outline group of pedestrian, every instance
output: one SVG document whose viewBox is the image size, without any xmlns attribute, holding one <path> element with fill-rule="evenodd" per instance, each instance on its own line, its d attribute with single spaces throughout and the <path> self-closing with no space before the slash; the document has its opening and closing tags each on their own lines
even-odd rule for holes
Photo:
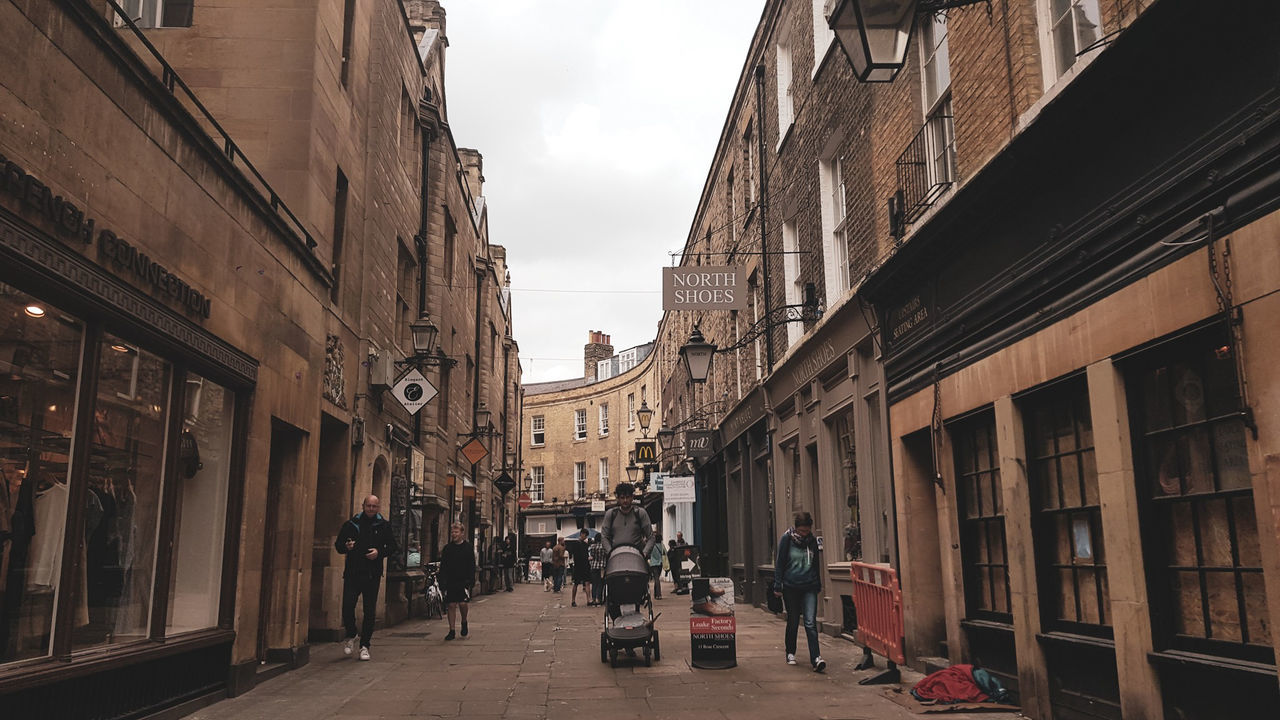
<svg viewBox="0 0 1280 720">
<path fill-rule="evenodd" d="M 380 499 L 373 494 L 363 499 L 362 510 L 342 525 L 335 541 L 336 551 L 345 556 L 342 619 L 346 635 L 343 645 L 344 656 L 356 654 L 361 661 L 368 661 L 385 558 L 398 551 L 391 525 L 380 513 Z M 784 601 L 787 618 L 784 640 L 787 665 L 796 665 L 798 627 L 804 625 L 812 670 L 823 673 L 827 665 L 820 653 L 816 620 L 817 596 L 821 589 L 819 546 L 812 532 L 814 523 L 809 511 L 795 512 L 792 527 L 782 534 L 777 545 L 773 593 Z M 633 509 L 633 487 L 623 482 L 617 488 L 618 505 L 607 512 L 598 537 L 593 542 L 587 529 L 582 529 L 573 548 L 573 587 L 571 605 L 575 606 L 580 585 L 590 607 L 605 603 L 603 575 L 609 552 L 617 545 L 635 546 L 647 557 L 654 583 L 653 598 L 660 599 L 663 556 L 661 537 L 654 533 L 646 512 Z M 476 579 L 476 556 L 460 522 L 450 525 L 450 540 L 442 550 L 439 575 L 447 609 L 449 631 L 444 640 L 455 640 L 460 619 L 460 636 L 468 637 L 469 595 Z M 562 539 L 558 538 L 554 547 L 549 539 L 540 554 L 545 591 L 562 592 L 568 553 Z M 516 555 L 511 539 L 503 539 L 495 551 L 508 593 L 513 590 Z M 355 611 L 357 600 L 363 600 L 363 622 L 357 630 Z M 678 533 L 673 545 L 683 544 L 682 534 Z"/>
<path fill-rule="evenodd" d="M 384 572 L 384 558 L 396 554 L 397 547 L 390 523 L 380 513 L 380 499 L 370 494 L 362 501 L 362 510 L 342 525 L 335 541 L 335 550 L 346 557 L 344 566 L 342 616 L 346 638 L 343 643 L 344 656 L 356 655 L 357 637 L 359 641 L 358 658 L 363 661 L 371 660 L 370 646 L 376 619 L 377 600 Z M 450 540 L 442 550 L 438 577 L 442 587 L 450 629 L 444 640 L 455 640 L 459 616 L 461 620 L 461 637 L 468 637 L 469 594 L 475 582 L 476 558 L 471 543 L 467 541 L 464 526 L 457 521 L 450 525 Z M 354 612 L 358 600 L 363 600 L 363 621 L 358 631 Z M 510 560 L 511 573 L 507 574 L 507 590 L 511 590 L 514 561 L 514 555 Z M 500 550 L 499 558 L 504 568 L 508 566 Z M 506 541 L 506 551 L 513 552 Z"/>
</svg>

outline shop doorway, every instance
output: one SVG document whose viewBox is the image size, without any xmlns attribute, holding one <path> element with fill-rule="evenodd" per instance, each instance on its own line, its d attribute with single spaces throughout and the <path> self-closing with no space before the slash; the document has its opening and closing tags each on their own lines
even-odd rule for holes
<svg viewBox="0 0 1280 720">
<path fill-rule="evenodd" d="M 334 545 L 341 525 L 352 513 L 350 478 L 350 444 L 348 440 L 349 425 L 322 412 L 316 490 L 316 501 L 311 566 L 308 640 L 313 643 L 341 640 L 340 610 L 343 557 L 337 554 Z"/>
<path fill-rule="evenodd" d="M 947 641 L 941 547 L 938 524 L 939 518 L 935 480 L 936 472 L 931 429 L 924 429 L 901 438 L 903 464 L 897 473 L 903 487 L 898 508 L 904 535 L 900 540 L 900 563 L 898 569 L 907 611 L 905 619 L 905 636 L 908 658 L 926 656 L 946 656 Z"/>
<path fill-rule="evenodd" d="M 262 578 L 259 603 L 257 657 L 264 661 L 281 661 L 292 659 L 278 655 L 290 655 L 294 640 L 291 632 L 289 592 L 292 573 L 285 572 L 292 554 L 292 539 L 297 536 L 296 520 L 298 512 L 290 512 L 294 489 L 298 488 L 301 458 L 306 433 L 297 427 L 273 418 L 271 426 L 270 454 L 267 479 L 266 510 L 268 522 L 264 523 L 263 539 Z"/>
</svg>

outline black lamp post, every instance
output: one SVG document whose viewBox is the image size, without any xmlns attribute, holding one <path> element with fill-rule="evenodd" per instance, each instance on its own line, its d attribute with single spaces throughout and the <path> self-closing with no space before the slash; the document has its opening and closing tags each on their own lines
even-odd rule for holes
<svg viewBox="0 0 1280 720">
<path fill-rule="evenodd" d="M 699 327 L 695 326 L 689 339 L 679 352 L 691 381 L 695 383 L 704 383 L 709 375 L 716 347 L 704 338 Z"/>
<path fill-rule="evenodd" d="M 904 65 L 918 14 L 934 14 L 948 9 L 970 5 L 984 0 L 828 0 L 827 20 L 859 80 L 865 82 L 892 82 Z"/>
</svg>

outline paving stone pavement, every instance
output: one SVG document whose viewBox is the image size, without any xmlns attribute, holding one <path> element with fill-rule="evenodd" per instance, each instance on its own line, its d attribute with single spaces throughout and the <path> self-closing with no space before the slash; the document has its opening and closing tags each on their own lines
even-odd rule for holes
<svg viewBox="0 0 1280 720">
<path fill-rule="evenodd" d="M 783 621 L 757 608 L 738 607 L 737 668 L 705 671 L 691 667 L 687 596 L 666 595 L 656 603 L 663 659 L 646 668 L 641 660 L 615 668 L 600 662 L 599 643 L 603 612 L 597 607 L 570 607 L 570 589 L 558 594 L 543 591 L 541 584 L 522 584 L 513 592 L 478 597 L 471 605 L 470 637 L 445 642 L 446 620 L 411 620 L 374 633 L 370 663 L 343 656 L 340 643 L 312 646 L 310 664 L 265 683 L 242 696 L 220 702 L 189 716 L 198 720 L 356 720 L 403 717 L 531 720 L 600 717 L 610 720 L 664 720 L 671 717 L 704 720 L 905 720 L 919 717 L 881 696 L 884 686 L 859 686 L 856 680 L 872 671 L 853 671 L 861 650 L 848 641 L 822 636 L 822 654 L 829 664 L 826 674 L 813 673 L 803 661 L 797 666 L 784 665 Z M 1002 720 L 1013 716 L 1006 714 L 949 714 L 944 717 Z M 904 681 L 912 683 L 920 676 L 904 673 Z M 806 652 L 802 629 L 799 639 L 802 654 Z"/>
</svg>

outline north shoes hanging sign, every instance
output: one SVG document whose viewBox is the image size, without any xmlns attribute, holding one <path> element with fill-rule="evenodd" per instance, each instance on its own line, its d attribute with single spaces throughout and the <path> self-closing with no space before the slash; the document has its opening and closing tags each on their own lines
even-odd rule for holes
<svg viewBox="0 0 1280 720">
<path fill-rule="evenodd" d="M 0 153 L 0 191 L 14 198 L 24 209 L 41 217 L 63 238 L 85 245 L 97 242 L 100 258 L 108 263 L 119 274 L 127 274 L 177 303 L 190 313 L 205 318 L 211 317 L 211 300 L 109 229 L 95 227 L 96 222 L 74 203 L 60 195 L 54 195 L 49 187 Z"/>
<path fill-rule="evenodd" d="M 683 266 L 663 268 L 663 310 L 744 310 L 748 308 L 746 269 L 738 266 Z"/>
</svg>

